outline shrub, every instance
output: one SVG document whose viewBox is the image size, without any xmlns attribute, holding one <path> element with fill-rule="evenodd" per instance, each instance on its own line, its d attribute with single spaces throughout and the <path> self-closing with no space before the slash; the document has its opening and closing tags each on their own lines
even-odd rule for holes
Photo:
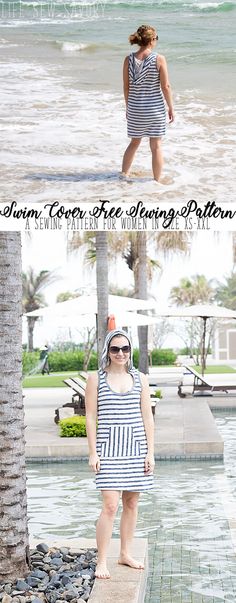
<svg viewBox="0 0 236 603">
<path fill-rule="evenodd" d="M 49 362 L 51 372 L 72 371 L 78 371 L 83 369 L 84 352 L 80 350 L 68 350 L 63 352 L 59 351 L 54 351 L 49 353 Z M 91 356 L 88 368 L 90 370 L 97 370 L 97 355 L 94 351 Z"/>
<path fill-rule="evenodd" d="M 172 349 L 153 349 L 151 353 L 152 361 L 152 365 L 154 366 L 169 365 L 173 365 L 177 359 L 177 355 L 174 353 Z M 139 351 L 138 349 L 134 349 L 133 358 L 134 365 L 137 369 L 138 366 L 139 360 Z"/>
<path fill-rule="evenodd" d="M 157 398 L 162 399 L 163 395 L 162 397 L 162 393 L 161 389 L 157 389 L 152 395 L 152 397 L 153 397 Z"/>
<path fill-rule="evenodd" d="M 85 416 L 72 416 L 74 417 L 67 418 L 60 420 L 59 424 L 61 429 L 60 434 L 61 437 L 86 437 L 87 433 L 86 432 L 86 420 Z"/>
<path fill-rule="evenodd" d="M 174 353 L 172 349 L 154 349 L 152 352 L 152 363 L 154 366 L 169 365 L 173 365 L 177 359 L 177 355 Z"/>
<path fill-rule="evenodd" d="M 138 368 L 139 360 L 139 351 L 138 349 L 134 349 L 133 352 L 133 363 L 136 368 Z"/>
<path fill-rule="evenodd" d="M 36 368 L 39 362 L 40 352 L 38 351 L 31 352 L 23 351 L 22 356 L 23 376 L 27 375 Z"/>
</svg>

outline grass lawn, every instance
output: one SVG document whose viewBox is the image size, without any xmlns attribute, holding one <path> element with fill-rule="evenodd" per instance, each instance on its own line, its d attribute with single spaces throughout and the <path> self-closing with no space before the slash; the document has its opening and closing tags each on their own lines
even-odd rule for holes
<svg viewBox="0 0 236 603">
<path fill-rule="evenodd" d="M 226 365 L 211 365 L 207 367 L 206 368 L 204 372 L 206 374 L 218 374 L 235 373 L 236 371 L 235 369 L 230 366 Z M 197 365 L 194 365 L 193 367 L 195 371 L 201 374 L 201 366 Z"/>
<path fill-rule="evenodd" d="M 63 384 L 63 379 L 74 377 L 78 377 L 78 371 L 70 372 L 52 373 L 48 375 L 46 374 L 43 375 L 39 374 L 28 376 L 23 379 L 23 388 L 27 388 L 58 387 L 66 387 L 64 383 Z"/>
</svg>

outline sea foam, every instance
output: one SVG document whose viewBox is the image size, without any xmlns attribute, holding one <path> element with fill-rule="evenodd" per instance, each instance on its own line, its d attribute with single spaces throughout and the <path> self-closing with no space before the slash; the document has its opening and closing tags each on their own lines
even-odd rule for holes
<svg viewBox="0 0 236 603">
<path fill-rule="evenodd" d="M 57 45 L 61 47 L 62 52 L 69 53 L 75 53 L 83 51 L 89 48 L 92 45 L 82 43 L 68 42 L 57 42 Z"/>
</svg>

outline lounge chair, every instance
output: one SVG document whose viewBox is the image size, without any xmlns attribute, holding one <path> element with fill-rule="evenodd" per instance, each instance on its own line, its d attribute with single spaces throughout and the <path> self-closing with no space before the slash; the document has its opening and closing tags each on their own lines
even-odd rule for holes
<svg viewBox="0 0 236 603">
<path fill-rule="evenodd" d="M 82 379 L 78 379 L 79 383 L 73 378 L 64 379 L 64 383 L 73 391 L 72 397 L 72 401 L 64 404 L 60 408 L 55 409 L 55 413 L 54 422 L 57 424 L 60 420 L 60 410 L 67 407 L 69 408 L 73 408 L 75 415 L 80 415 L 85 416 L 85 393 L 86 381 L 82 381 Z"/>
<path fill-rule="evenodd" d="M 214 375 L 210 374 L 206 376 L 202 376 L 197 372 L 192 367 L 187 365 L 183 365 L 183 368 L 187 370 L 187 373 L 185 370 L 183 377 L 178 386 L 178 394 L 180 397 L 184 397 L 187 395 L 183 392 L 184 380 L 184 375 L 192 375 L 194 378 L 192 386 L 193 387 L 192 392 L 193 396 L 197 392 L 209 392 L 209 394 L 213 394 L 215 392 L 223 392 L 227 393 L 231 390 L 236 390 L 236 377 L 234 381 L 234 379 L 230 378 L 230 374 L 226 374 Z"/>
</svg>

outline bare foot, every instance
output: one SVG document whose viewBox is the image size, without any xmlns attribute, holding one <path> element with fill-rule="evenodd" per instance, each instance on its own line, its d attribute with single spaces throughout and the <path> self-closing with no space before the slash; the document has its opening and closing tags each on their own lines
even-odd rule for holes
<svg viewBox="0 0 236 603">
<path fill-rule="evenodd" d="M 120 557 L 118 561 L 118 564 L 121 564 L 129 566 L 135 569 L 144 569 L 144 565 L 131 557 L 131 556 L 122 554 L 124 555 L 120 555 Z"/>
<path fill-rule="evenodd" d="M 105 562 L 100 562 L 102 563 L 97 563 L 96 570 L 95 569 L 95 574 L 96 578 L 104 579 L 108 579 L 110 578 L 110 574 L 108 570 Z"/>
<path fill-rule="evenodd" d="M 129 179 L 130 175 L 129 177 L 129 173 L 121 172 L 119 175 L 119 177 L 121 180 L 125 180 Z"/>
</svg>

